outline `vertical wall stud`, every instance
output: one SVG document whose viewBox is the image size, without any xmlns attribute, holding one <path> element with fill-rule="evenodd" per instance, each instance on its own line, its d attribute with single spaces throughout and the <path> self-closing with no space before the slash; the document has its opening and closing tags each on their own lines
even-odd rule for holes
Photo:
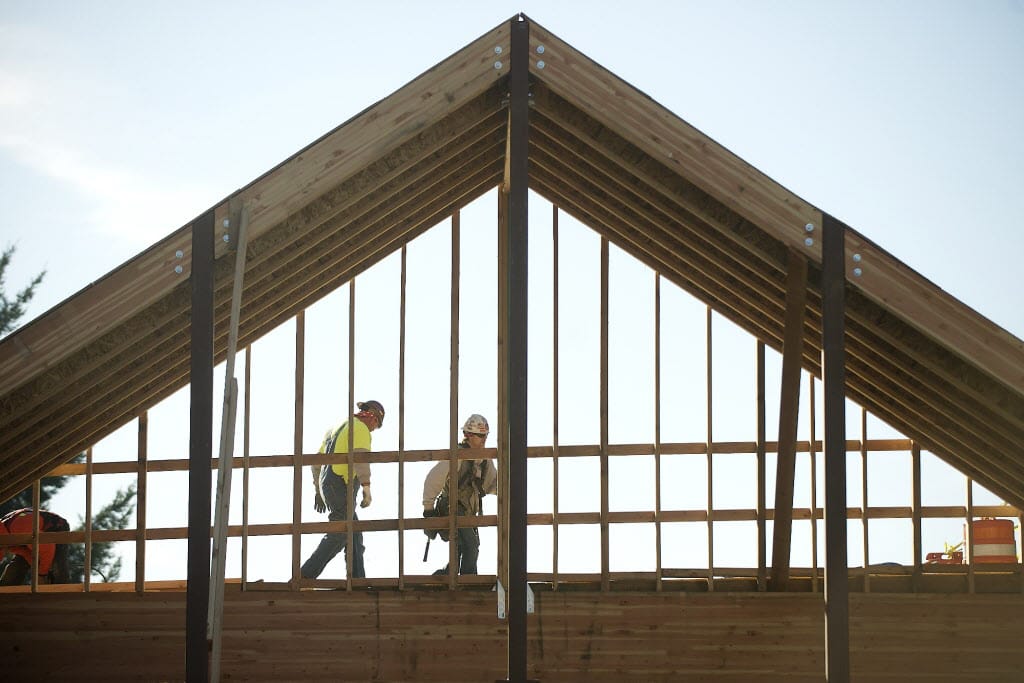
<svg viewBox="0 0 1024 683">
<path fill-rule="evenodd" d="M 921 474 L 921 454 L 920 447 L 916 442 L 912 442 L 911 447 L 912 477 L 912 511 L 913 543 L 913 574 L 912 585 L 915 592 L 919 592 L 922 572 L 922 518 L 921 509 L 922 505 Z"/>
<path fill-rule="evenodd" d="M 242 524 L 241 547 L 241 585 L 243 592 L 246 588 L 247 581 L 248 551 L 248 520 L 249 478 L 251 396 L 250 390 L 251 384 L 251 370 L 252 348 L 250 344 L 246 349 L 244 376 L 245 388 L 243 406 L 243 473 L 242 496 Z"/>
<path fill-rule="evenodd" d="M 600 473 L 600 532 L 601 554 L 601 591 L 610 591 L 610 532 L 608 519 L 609 511 L 609 458 L 608 453 L 609 439 L 608 416 L 609 310 L 609 243 L 607 237 L 602 237 L 600 251 L 600 348 L 599 387 Z"/>
<path fill-rule="evenodd" d="M 559 303 L 559 248 L 558 207 L 552 204 L 552 237 L 553 247 L 552 270 L 552 294 L 553 354 L 552 383 L 552 432 L 553 436 L 552 459 L 552 477 L 553 497 L 552 520 L 552 590 L 558 590 L 558 576 L 559 530 L 558 521 L 559 499 Z"/>
<path fill-rule="evenodd" d="M 460 311 L 459 305 L 460 289 L 460 215 L 456 210 L 451 217 L 450 330 L 449 445 L 449 469 L 448 482 L 455 482 L 449 485 L 451 493 L 449 508 L 449 539 L 458 539 L 458 505 L 453 503 L 458 499 L 457 493 L 459 477 L 458 442 L 459 352 Z M 459 571 L 458 542 L 448 542 L 448 585 L 450 591 L 456 588 Z"/>
<path fill-rule="evenodd" d="M 86 450 L 86 462 L 85 523 L 84 574 L 83 578 L 84 584 L 84 592 L 90 592 L 91 584 L 92 544 L 92 529 L 93 453 L 92 446 Z M 137 502 L 137 512 L 145 508 L 141 502 Z M 143 524 L 139 522 L 138 527 L 144 528 Z"/>
<path fill-rule="evenodd" d="M 763 341 L 759 340 L 756 343 L 756 417 L 757 431 L 756 454 L 757 478 L 757 516 L 758 562 L 757 584 L 759 591 L 765 591 L 767 587 L 767 575 L 766 502 L 766 395 L 765 358 L 766 348 Z"/>
<path fill-rule="evenodd" d="M 405 409 L 404 405 L 405 385 L 406 302 L 407 260 L 407 248 L 404 244 L 401 249 L 400 282 L 399 358 L 398 415 L 398 503 L 399 507 L 398 512 L 399 517 L 398 530 L 398 585 L 400 591 L 405 588 L 404 538 L 405 526 L 405 510 L 404 506 L 405 488 L 405 451 L 404 428 Z"/>
<path fill-rule="evenodd" d="M 354 458 L 354 438 L 355 428 L 350 426 L 347 432 L 347 453 L 346 520 L 347 524 L 346 535 L 347 558 L 354 558 L 355 489 L 354 484 L 355 479 Z M 355 403 L 354 390 L 355 356 L 355 333 L 356 281 L 354 276 L 349 282 L 348 333 L 348 410 L 345 417 L 351 423 L 354 419 Z M 352 572 L 354 561 L 346 561 L 346 590 L 351 592 L 353 588 L 353 576 Z"/>
<path fill-rule="evenodd" d="M 144 410 L 138 417 L 137 451 L 138 457 L 136 511 L 136 568 L 135 591 L 141 593 L 145 588 L 145 578 L 146 548 L 145 544 L 146 524 L 147 489 L 148 433 L 148 413 Z"/>
<path fill-rule="evenodd" d="M 867 409 L 861 408 L 861 428 L 860 451 L 861 459 L 862 509 L 861 507 L 863 558 L 864 569 L 863 580 L 863 589 L 865 593 L 870 592 L 869 527 L 868 479 L 867 428 Z"/>
<path fill-rule="evenodd" d="M 705 454 L 707 475 L 706 476 L 706 512 L 707 552 L 708 564 L 706 576 L 709 591 L 714 591 L 714 517 L 713 494 L 713 348 L 712 325 L 712 308 L 707 305 L 705 318 L 706 346 L 706 434 Z"/>
<path fill-rule="evenodd" d="M 304 389 L 304 310 L 296 314 L 294 385 L 293 427 L 293 485 L 292 516 L 291 583 L 292 590 L 297 590 L 299 585 L 301 556 L 301 528 L 302 516 L 301 511 L 302 489 L 303 417 Z"/>
<path fill-rule="evenodd" d="M 655 314 L 654 337 L 654 402 L 655 408 L 654 417 L 655 423 L 654 427 L 655 491 L 655 572 L 656 591 L 663 591 L 661 505 L 661 385 L 660 381 L 661 371 L 661 292 L 660 288 L 661 276 L 656 271 L 655 276 L 655 293 L 654 310 Z"/>
</svg>

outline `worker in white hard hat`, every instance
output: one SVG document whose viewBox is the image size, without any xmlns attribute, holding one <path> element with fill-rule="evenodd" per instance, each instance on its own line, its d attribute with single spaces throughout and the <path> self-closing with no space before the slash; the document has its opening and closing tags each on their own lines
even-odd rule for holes
<svg viewBox="0 0 1024 683">
<path fill-rule="evenodd" d="M 497 472 L 493 460 L 483 457 L 478 459 L 460 460 L 458 470 L 458 515 L 482 515 L 482 498 L 488 494 L 497 494 Z M 425 477 L 423 495 L 423 517 L 447 516 L 449 512 L 449 462 L 439 460 Z M 462 527 L 457 530 L 457 552 L 460 574 L 476 574 L 480 543 L 478 527 Z M 489 432 L 488 421 L 481 415 L 472 413 L 463 425 L 464 439 L 459 443 L 459 448 L 484 449 Z M 444 541 L 448 540 L 448 530 L 424 530 L 429 539 L 439 535 Z M 449 573 L 449 566 L 433 573 L 438 575 Z"/>
</svg>

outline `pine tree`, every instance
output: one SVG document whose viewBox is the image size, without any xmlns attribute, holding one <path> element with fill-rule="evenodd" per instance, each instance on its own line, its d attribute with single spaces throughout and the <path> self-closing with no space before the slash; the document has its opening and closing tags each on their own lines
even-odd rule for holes
<svg viewBox="0 0 1024 683">
<path fill-rule="evenodd" d="M 93 516 L 92 530 L 126 529 L 135 507 L 136 487 L 134 483 L 117 492 L 113 500 Z M 94 542 L 92 546 L 91 569 L 93 575 L 98 575 L 103 582 L 113 582 L 119 578 L 123 560 L 115 552 L 113 542 Z M 69 548 L 68 560 L 70 583 L 79 583 L 84 581 L 85 553 L 85 544 L 72 544 Z M 80 518 L 80 522 L 75 530 L 85 530 L 84 520 Z"/>
<path fill-rule="evenodd" d="M 24 310 L 45 275 L 45 271 L 38 274 L 29 285 L 16 295 L 12 301 L 4 293 L 4 280 L 6 269 L 16 248 L 11 244 L 0 255 L 0 336 L 14 329 Z M 132 484 L 118 491 L 112 501 L 93 516 L 93 530 L 125 529 L 135 509 L 136 484 Z M 90 570 L 105 582 L 116 581 L 120 574 L 121 558 L 115 554 L 113 543 L 93 543 Z M 69 476 L 44 477 L 40 483 L 40 509 L 48 509 L 48 503 L 70 480 Z M 84 544 L 69 544 L 69 572 L 72 582 L 83 582 L 85 568 L 85 553 Z M 34 506 L 32 488 L 30 487 L 6 501 L 0 502 L 0 517 L 11 511 Z M 86 454 L 80 453 L 69 462 L 79 463 L 84 461 Z M 0 557 L 0 573 L 8 561 L 6 557 Z M 80 518 L 77 530 L 84 530 L 84 521 Z"/>
<path fill-rule="evenodd" d="M 15 251 L 15 245 L 8 245 L 0 255 L 0 337 L 15 328 L 17 320 L 21 318 L 24 313 L 24 308 L 34 295 L 36 287 L 41 283 L 45 275 L 45 271 L 40 272 L 25 288 L 16 294 L 12 300 L 8 299 L 4 291 L 4 282 L 6 270 Z"/>
</svg>

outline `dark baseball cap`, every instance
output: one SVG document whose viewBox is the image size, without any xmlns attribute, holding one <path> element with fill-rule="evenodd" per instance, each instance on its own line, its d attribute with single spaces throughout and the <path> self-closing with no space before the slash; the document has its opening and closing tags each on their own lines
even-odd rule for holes
<svg viewBox="0 0 1024 683">
<path fill-rule="evenodd" d="M 357 407 L 361 410 L 366 410 L 376 412 L 378 419 L 378 424 L 382 426 L 385 414 L 384 406 L 379 401 L 373 400 L 369 400 L 364 402 L 357 402 Z"/>
</svg>

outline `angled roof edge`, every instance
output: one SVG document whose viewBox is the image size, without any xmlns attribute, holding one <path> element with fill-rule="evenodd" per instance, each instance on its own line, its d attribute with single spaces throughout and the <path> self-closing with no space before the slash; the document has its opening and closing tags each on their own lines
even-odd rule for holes
<svg viewBox="0 0 1024 683">
<path fill-rule="evenodd" d="M 300 208 L 415 134 L 430 122 L 473 99 L 508 73 L 507 59 L 500 69 L 495 68 L 495 46 L 507 53 L 510 48 L 508 20 L 310 144 L 212 207 L 218 227 L 245 203 L 250 208 L 249 238 L 252 242 Z M 191 221 L 71 296 L 0 341 L 0 397 L 142 309 L 188 279 L 191 265 Z M 220 240 L 215 242 L 215 258 L 219 258 L 234 248 Z"/>
<path fill-rule="evenodd" d="M 243 332 L 252 341 L 329 289 L 359 273 L 436 222 L 436 218 L 499 182 L 506 149 L 502 83 L 508 72 L 507 59 L 496 59 L 496 47 L 507 55 L 510 23 L 506 21 L 213 206 L 217 226 L 247 206 L 250 214 L 247 273 L 246 297 L 252 275 L 254 299 L 242 304 L 261 311 Z M 181 363 L 186 352 L 191 231 L 189 223 L 0 342 L 0 496 L 17 490 L 187 382 Z M 847 300 L 871 300 L 871 313 L 899 325 L 910 341 L 869 347 L 872 359 L 860 361 L 862 385 L 847 384 L 847 395 L 895 420 L 892 424 L 1018 505 L 1024 505 L 1024 457 L 1016 449 L 1024 440 L 1024 343 L 960 302 L 853 230 L 847 231 L 847 254 L 860 254 L 861 277 L 847 271 Z M 531 23 L 531 75 L 539 94 L 552 93 L 574 114 L 622 139 L 635 153 L 619 155 L 620 171 L 638 183 L 641 199 L 660 188 L 660 178 L 638 167 L 647 162 L 677 183 L 692 185 L 724 209 L 693 216 L 713 231 L 730 232 L 725 221 L 748 222 L 766 239 L 748 248 L 761 249 L 759 267 L 788 247 L 820 265 L 820 231 L 808 248 L 806 224 L 819 231 L 824 214 L 537 24 Z M 745 272 L 747 255 L 710 264 L 739 286 L 719 301 L 723 309 L 749 314 L 748 332 L 773 341 L 784 323 L 772 317 L 781 300 L 773 288 L 779 264 Z M 551 152 L 540 146 L 530 149 L 533 180 L 601 204 L 588 182 L 571 179 L 576 169 L 554 176 L 531 156 Z M 689 252 L 702 248 L 681 233 L 669 235 L 661 264 L 685 274 Z M 904 374 L 899 363 L 910 348 L 909 365 L 917 365 L 916 346 L 931 349 L 957 366 L 931 378 L 930 357 Z M 670 213 L 665 220 L 627 226 L 650 241 L 688 220 Z M 374 236 L 374 247 L 347 260 L 337 255 L 366 235 Z M 229 265 L 232 246 L 216 241 L 217 267 Z M 278 275 L 290 264 L 302 272 L 303 282 Z M 816 339 L 813 321 L 805 324 L 805 344 Z M 589 225 L 616 235 L 615 221 Z M 848 342 L 864 347 L 874 342 L 849 335 Z M 819 361 L 805 350 L 804 366 L 811 368 Z M 686 204 L 678 213 L 700 212 L 703 207 Z M 957 406 L 960 384 L 969 404 Z M 543 114 L 544 102 L 534 100 L 534 114 Z M 302 285 L 317 291 L 293 296 Z M 955 425 L 942 423 L 947 415 L 956 415 Z M 331 277 L 311 283 L 332 267 Z M 575 159 L 584 167 L 592 160 L 585 156 Z M 593 143 L 591 153 L 608 152 Z M 543 138 L 536 119 L 530 126 Z"/>
<path fill-rule="evenodd" d="M 542 81 L 580 109 L 698 187 L 820 266 L 822 210 L 811 205 L 640 91 L 533 21 L 530 30 L 531 76 Z M 851 227 L 846 235 L 847 283 L 1024 397 L 1024 342 L 929 281 Z M 813 226 L 813 245 L 806 245 L 807 225 Z M 853 254 L 860 254 L 859 262 L 852 261 Z M 861 276 L 854 275 L 854 268 L 860 268 Z"/>
</svg>

